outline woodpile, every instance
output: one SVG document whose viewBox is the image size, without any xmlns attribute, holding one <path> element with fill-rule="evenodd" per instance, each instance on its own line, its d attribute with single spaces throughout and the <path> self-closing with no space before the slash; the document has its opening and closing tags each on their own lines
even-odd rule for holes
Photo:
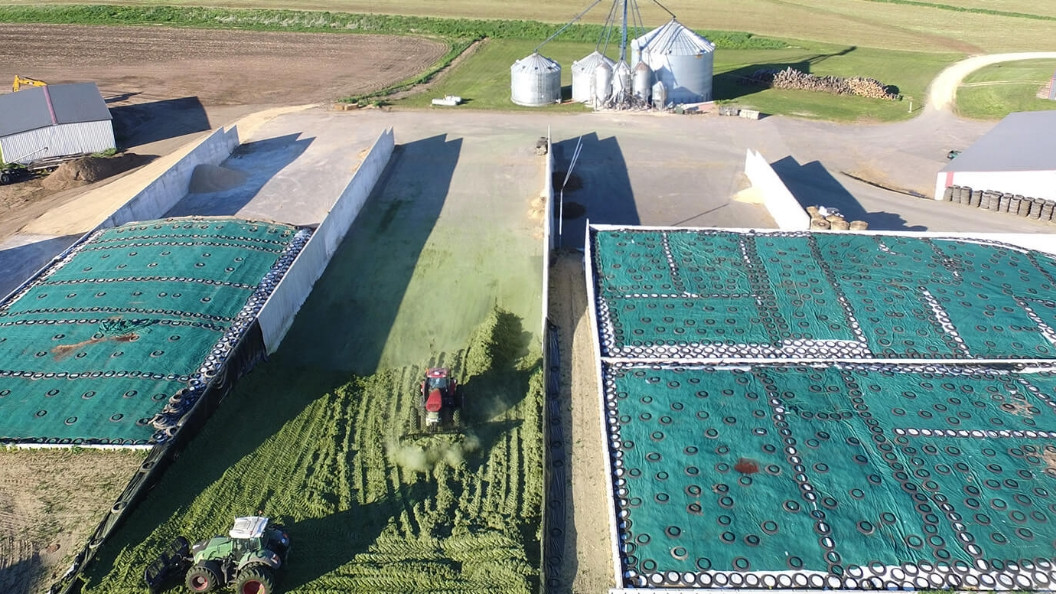
<svg viewBox="0 0 1056 594">
<path fill-rule="evenodd" d="M 784 70 L 760 69 L 748 77 L 751 82 L 771 88 L 814 91 L 840 95 L 849 95 L 888 100 L 897 100 L 901 97 L 888 86 L 875 79 L 864 77 L 852 77 L 846 78 L 831 76 L 817 76 L 803 72 L 787 66 Z"/>
</svg>

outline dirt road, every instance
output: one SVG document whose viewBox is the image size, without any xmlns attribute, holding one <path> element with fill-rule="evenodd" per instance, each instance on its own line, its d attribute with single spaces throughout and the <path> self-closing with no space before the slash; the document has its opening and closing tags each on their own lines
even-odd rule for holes
<svg viewBox="0 0 1056 594">
<path fill-rule="evenodd" d="M 1023 52 L 1018 53 L 992 54 L 972 57 L 954 64 L 943 71 L 939 75 L 931 84 L 928 90 L 927 105 L 927 111 L 951 111 L 956 103 L 956 93 L 964 78 L 973 72 L 986 66 L 1003 62 L 1037 59 L 1056 59 L 1056 52 Z"/>
</svg>

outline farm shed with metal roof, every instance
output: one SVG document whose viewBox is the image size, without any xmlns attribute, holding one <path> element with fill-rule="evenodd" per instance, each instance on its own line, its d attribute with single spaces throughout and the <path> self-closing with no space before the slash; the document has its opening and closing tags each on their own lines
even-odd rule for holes
<svg viewBox="0 0 1056 594">
<path fill-rule="evenodd" d="M 26 164 L 46 158 L 95 153 L 116 147 L 111 115 L 95 83 L 74 83 L 33 87 L 9 94 L 0 95 L 0 158 L 5 162 Z"/>
<path fill-rule="evenodd" d="M 942 200 L 945 189 L 953 185 L 969 187 L 974 190 L 998 192 L 1056 201 L 1056 111 L 1013 112 L 972 145 L 962 152 L 937 174 L 935 199 Z"/>
</svg>

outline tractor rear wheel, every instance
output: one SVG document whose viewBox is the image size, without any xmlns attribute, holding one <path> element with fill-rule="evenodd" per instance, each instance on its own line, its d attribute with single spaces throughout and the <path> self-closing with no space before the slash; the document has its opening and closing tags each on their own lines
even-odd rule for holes
<svg viewBox="0 0 1056 594">
<path fill-rule="evenodd" d="M 271 571 L 264 567 L 250 567 L 239 573 L 236 588 L 237 594 L 273 594 L 274 590 L 274 582 Z"/>
<path fill-rule="evenodd" d="M 193 592 L 205 593 L 214 590 L 219 584 L 220 579 L 219 568 L 215 562 L 206 562 L 194 566 L 187 572 L 185 582 L 186 587 Z"/>
</svg>

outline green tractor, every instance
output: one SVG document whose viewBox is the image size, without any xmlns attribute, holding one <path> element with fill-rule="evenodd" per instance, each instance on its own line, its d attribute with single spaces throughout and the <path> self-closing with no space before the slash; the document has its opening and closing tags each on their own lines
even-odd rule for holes
<svg viewBox="0 0 1056 594">
<path fill-rule="evenodd" d="M 151 592 L 158 592 L 168 583 L 183 574 L 186 587 L 192 592 L 206 593 L 228 584 L 235 584 L 238 594 L 274 594 L 274 572 L 285 565 L 290 549 L 290 540 L 283 527 L 272 523 L 264 516 L 237 517 L 228 536 L 218 536 L 190 545 L 186 538 L 180 537 L 173 542 L 171 548 L 146 569 L 144 577 Z"/>
</svg>

